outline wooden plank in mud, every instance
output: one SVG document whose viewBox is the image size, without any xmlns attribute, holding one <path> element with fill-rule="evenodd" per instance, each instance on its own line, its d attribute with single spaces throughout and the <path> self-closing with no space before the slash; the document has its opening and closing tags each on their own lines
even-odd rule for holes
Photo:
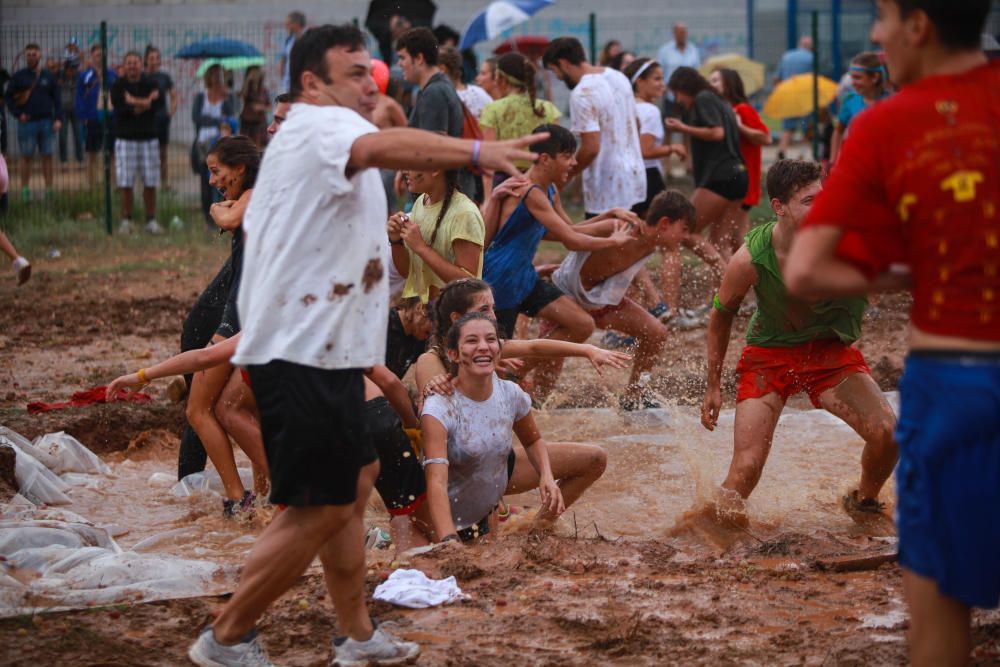
<svg viewBox="0 0 1000 667">
<path fill-rule="evenodd" d="M 876 569 L 885 563 L 894 563 L 897 559 L 897 553 L 893 551 L 861 555 L 856 554 L 852 555 L 818 558 L 813 563 L 814 568 L 822 571 L 841 572 L 850 572 L 872 570 Z"/>
</svg>

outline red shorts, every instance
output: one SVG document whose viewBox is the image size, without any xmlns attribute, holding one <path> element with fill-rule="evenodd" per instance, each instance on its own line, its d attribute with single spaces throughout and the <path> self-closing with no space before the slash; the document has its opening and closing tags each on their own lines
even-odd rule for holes
<svg viewBox="0 0 1000 667">
<path fill-rule="evenodd" d="M 749 345 L 745 347 L 737 367 L 738 381 L 737 402 L 752 398 L 758 398 L 771 393 L 778 393 L 784 401 L 794 394 L 805 391 L 815 407 L 820 408 L 819 398 L 822 393 L 838 384 L 850 375 L 857 373 L 870 374 L 870 370 L 860 352 L 855 348 L 844 344 L 838 340 L 822 340 L 793 347 L 765 347 Z"/>
<path fill-rule="evenodd" d="M 248 371 L 244 368 L 241 367 L 239 368 L 241 375 L 243 381 L 246 386 L 251 387 L 251 383 L 250 378 Z"/>
</svg>

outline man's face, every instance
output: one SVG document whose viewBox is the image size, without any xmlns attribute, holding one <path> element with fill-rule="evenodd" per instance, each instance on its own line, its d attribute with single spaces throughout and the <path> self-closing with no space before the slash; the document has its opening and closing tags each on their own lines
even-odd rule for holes
<svg viewBox="0 0 1000 667">
<path fill-rule="evenodd" d="M 124 69 L 124 74 L 129 80 L 133 81 L 138 80 L 142 73 L 142 64 L 140 58 L 136 55 L 133 54 L 126 57 L 123 65 Z"/>
<path fill-rule="evenodd" d="M 273 137 L 279 129 L 281 124 L 284 122 L 290 109 L 291 104 L 286 102 L 280 102 L 276 104 L 274 111 L 272 123 L 268 126 L 267 131 L 268 135 Z"/>
<path fill-rule="evenodd" d="M 91 65 L 97 69 L 101 69 L 102 65 L 103 54 L 103 50 L 101 47 L 97 47 L 91 50 Z"/>
<path fill-rule="evenodd" d="M 148 72 L 154 73 L 159 71 L 161 64 L 161 56 L 159 52 L 155 51 L 151 51 L 146 59 L 146 67 Z"/>
<path fill-rule="evenodd" d="M 564 68 L 564 64 L 568 61 L 560 60 L 555 63 L 548 66 L 548 69 L 572 91 L 580 80 L 570 75 Z"/>
<path fill-rule="evenodd" d="M 58 74 L 59 70 L 59 61 L 54 58 L 46 58 L 46 69 L 55 74 Z"/>
<path fill-rule="evenodd" d="M 371 56 L 365 48 L 351 52 L 345 47 L 335 47 L 327 50 L 325 56 L 328 83 L 308 70 L 302 74 L 303 92 L 303 101 L 320 106 L 340 106 L 354 110 L 365 118 L 370 120 L 378 102 L 379 93 L 371 73 Z"/>
<path fill-rule="evenodd" d="M 673 26 L 673 33 L 675 41 L 678 46 L 683 46 L 686 42 L 688 31 L 686 25 L 680 23 Z"/>
<path fill-rule="evenodd" d="M 29 69 L 35 69 L 39 65 L 41 57 L 41 53 L 39 49 L 33 48 L 29 48 L 24 51 L 26 64 Z"/>
<path fill-rule="evenodd" d="M 419 75 L 417 71 L 418 62 L 422 62 L 422 56 L 419 57 L 419 61 L 409 54 L 406 49 L 399 49 L 397 52 L 398 57 L 397 62 L 398 66 L 402 69 L 405 81 L 411 84 L 419 84 Z"/>
<path fill-rule="evenodd" d="M 791 219 L 796 229 L 806 216 L 814 203 L 815 199 L 822 190 L 822 182 L 818 180 L 813 183 L 806 186 L 796 191 L 787 203 L 782 205 L 784 209 L 783 215 Z"/>
<path fill-rule="evenodd" d="M 921 12 L 913 11 L 906 19 L 902 17 L 899 6 L 891 0 L 876 0 L 877 11 L 876 18 L 871 30 L 870 39 L 881 46 L 885 54 L 885 62 L 894 84 L 901 86 L 916 80 L 919 76 L 918 65 L 918 44 L 915 43 L 920 31 L 916 24 L 919 15 L 926 20 Z"/>
</svg>

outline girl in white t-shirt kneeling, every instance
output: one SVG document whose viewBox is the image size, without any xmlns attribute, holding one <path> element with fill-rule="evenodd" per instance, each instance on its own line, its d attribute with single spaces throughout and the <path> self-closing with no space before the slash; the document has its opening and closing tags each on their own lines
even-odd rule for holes
<svg viewBox="0 0 1000 667">
<path fill-rule="evenodd" d="M 538 527 L 548 527 L 604 472 L 607 456 L 602 448 L 591 445 L 573 445 L 571 456 L 566 456 L 554 467 L 533 419 L 530 397 L 515 383 L 500 379 L 495 372 L 500 355 L 500 342 L 496 322 L 482 313 L 474 312 L 462 316 L 450 329 L 446 343 L 448 358 L 456 368 L 456 390 L 452 396 L 431 395 L 423 403 L 422 422 L 427 498 L 435 541 L 472 540 L 496 528 L 495 509 L 505 493 L 520 493 L 536 487 L 541 492 L 542 507 L 533 520 Z M 518 465 L 512 449 L 511 431 L 516 434 L 524 448 L 528 464 Z"/>
</svg>

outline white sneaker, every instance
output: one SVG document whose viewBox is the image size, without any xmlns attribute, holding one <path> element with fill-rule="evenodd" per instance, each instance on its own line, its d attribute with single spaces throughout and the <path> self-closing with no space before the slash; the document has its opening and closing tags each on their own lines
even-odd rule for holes
<svg viewBox="0 0 1000 667">
<path fill-rule="evenodd" d="M 205 628 L 194 644 L 189 649 L 188 656 L 191 661 L 202 667 L 276 667 L 269 659 L 266 652 L 259 642 L 256 630 L 249 635 L 244 642 L 229 646 L 221 644 L 215 639 L 211 626 Z"/>
<path fill-rule="evenodd" d="M 334 656 L 330 663 L 331 667 L 365 667 L 369 665 L 382 665 L 387 666 L 409 664 L 415 661 L 421 652 L 418 644 L 399 640 L 383 630 L 376 625 L 373 634 L 369 640 L 361 642 L 345 637 L 336 638 L 333 643 Z"/>
<path fill-rule="evenodd" d="M 118 231 L 119 234 L 127 235 L 132 233 L 133 229 L 132 221 L 126 218 L 121 220 L 119 224 Z"/>
<path fill-rule="evenodd" d="M 19 256 L 12 263 L 12 270 L 16 277 L 19 286 L 25 283 L 30 278 L 31 272 L 31 264 L 26 258 Z"/>
<path fill-rule="evenodd" d="M 145 231 L 150 234 L 155 235 L 159 235 L 163 233 L 163 229 L 156 220 L 151 218 L 146 222 L 145 227 Z"/>
</svg>

